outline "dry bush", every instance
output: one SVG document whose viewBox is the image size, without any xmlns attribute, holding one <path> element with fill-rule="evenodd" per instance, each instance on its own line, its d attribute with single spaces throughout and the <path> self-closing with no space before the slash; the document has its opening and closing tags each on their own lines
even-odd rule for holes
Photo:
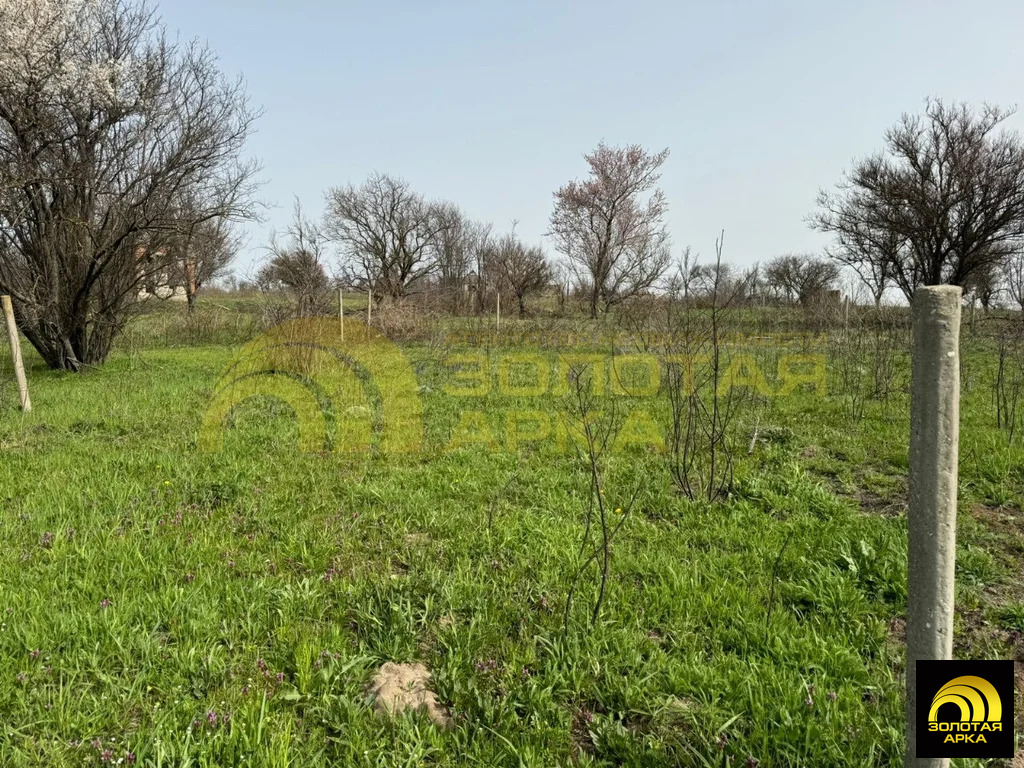
<svg viewBox="0 0 1024 768">
<path fill-rule="evenodd" d="M 1024 390 L 1024 318 L 1018 316 L 1011 319 L 1003 324 L 996 333 L 997 370 L 993 386 L 993 397 L 997 428 L 1006 430 L 1009 442 L 1013 441 L 1022 413 L 1020 406 Z"/>
<path fill-rule="evenodd" d="M 828 335 L 827 345 L 829 369 L 834 393 L 844 398 L 848 416 L 856 422 L 864 417 L 867 402 L 872 400 L 887 403 L 892 395 L 905 390 L 909 384 L 909 370 L 906 357 L 900 351 L 909 348 L 910 340 L 906 312 L 896 307 L 881 307 L 875 308 L 850 307 L 841 325 L 835 325 Z"/>
<path fill-rule="evenodd" d="M 438 324 L 439 319 L 445 316 L 445 292 L 429 292 L 431 293 L 416 294 L 397 299 L 387 299 L 374 304 L 371 314 L 370 325 L 390 339 L 396 341 L 411 341 L 428 339 Z"/>
<path fill-rule="evenodd" d="M 726 379 L 728 364 L 725 346 L 727 336 L 738 328 L 735 301 L 740 292 L 736 283 L 724 281 L 725 271 L 721 269 L 722 243 L 720 238 L 716 243 L 716 268 L 710 271 L 701 302 L 705 307 L 696 307 L 694 301 L 677 296 L 671 304 L 663 363 L 668 372 L 665 385 L 670 407 L 670 424 L 667 441 L 670 470 L 678 490 L 691 499 L 711 502 L 726 498 L 732 490 L 734 461 L 737 449 L 736 431 L 738 414 L 748 393 L 729 385 Z"/>
<path fill-rule="evenodd" d="M 647 353 L 661 351 L 664 346 L 668 328 L 667 324 L 671 300 L 663 297 L 649 295 L 635 298 L 622 304 L 616 311 L 616 321 L 631 340 L 633 345 L 638 351 Z"/>
</svg>

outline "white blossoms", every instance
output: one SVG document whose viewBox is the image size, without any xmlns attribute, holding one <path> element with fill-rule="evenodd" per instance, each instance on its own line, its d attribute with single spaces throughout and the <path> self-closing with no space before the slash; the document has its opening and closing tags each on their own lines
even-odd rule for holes
<svg viewBox="0 0 1024 768">
<path fill-rule="evenodd" d="M 112 59 L 103 55 L 103 45 L 99 43 L 104 9 L 100 0 L 0 0 L 0 91 L 17 92 L 30 90 L 53 96 L 73 94 L 84 100 L 102 99 L 114 100 L 124 80 L 130 62 Z"/>
</svg>

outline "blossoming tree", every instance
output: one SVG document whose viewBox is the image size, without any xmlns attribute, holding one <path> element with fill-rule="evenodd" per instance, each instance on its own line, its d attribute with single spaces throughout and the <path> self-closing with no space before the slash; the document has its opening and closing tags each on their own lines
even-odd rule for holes
<svg viewBox="0 0 1024 768">
<path fill-rule="evenodd" d="M 244 157 L 244 145 L 257 113 L 249 107 L 243 84 L 223 77 L 211 52 L 200 45 L 171 42 L 145 0 L 0 0 L 0 292 L 12 295 L 22 330 L 50 367 L 73 370 L 103 361 L 128 317 L 141 285 L 154 273 L 167 270 L 170 237 L 207 221 L 228 220 L 252 215 L 255 163 Z"/>
</svg>

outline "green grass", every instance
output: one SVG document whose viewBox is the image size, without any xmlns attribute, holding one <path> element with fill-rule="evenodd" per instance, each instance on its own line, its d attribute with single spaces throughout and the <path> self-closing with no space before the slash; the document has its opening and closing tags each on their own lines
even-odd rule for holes
<svg viewBox="0 0 1024 768">
<path fill-rule="evenodd" d="M 491 416 L 526 407 L 556 413 L 558 400 L 511 398 L 497 392 L 472 402 L 445 394 L 453 374 L 430 345 L 408 345 L 423 393 L 428 449 L 421 454 L 389 457 L 299 453 L 292 413 L 272 401 L 251 401 L 236 410 L 221 453 L 197 451 L 199 424 L 220 372 L 238 350 L 247 321 L 223 316 L 202 333 L 220 343 L 194 346 L 168 310 L 141 319 L 107 365 L 78 376 L 48 372 L 30 354 L 33 413 L 20 415 L 12 386 L 0 390 L 0 683 L 0 764 L 14 766 L 100 765 L 104 752 L 148 766 L 611 765 L 743 766 L 751 756 L 762 766 L 886 766 L 901 760 L 905 565 L 906 398 L 868 404 L 865 419 L 851 424 L 841 395 L 776 398 L 760 417 L 761 442 L 748 458 L 744 437 L 734 496 L 717 505 L 694 504 L 674 493 L 661 456 L 639 448 L 610 455 L 604 483 L 611 507 L 624 506 L 639 481 L 639 500 L 615 545 L 610 589 L 599 623 L 591 627 L 586 614 L 594 593 L 587 582 L 566 632 L 562 614 L 580 546 L 587 479 L 576 457 L 545 440 L 517 453 L 447 446 L 464 410 L 479 407 Z M 963 417 L 957 656 L 1010 658 L 1024 628 L 1020 576 L 1024 452 L 992 428 L 985 360 L 980 358 Z M 383 661 L 424 661 L 457 725 L 447 732 L 411 715 L 392 722 L 374 715 L 365 689 L 374 669 Z"/>
</svg>

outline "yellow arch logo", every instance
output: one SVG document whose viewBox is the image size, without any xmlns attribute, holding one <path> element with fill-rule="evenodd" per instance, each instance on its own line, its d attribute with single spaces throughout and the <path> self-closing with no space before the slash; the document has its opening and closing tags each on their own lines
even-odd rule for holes
<svg viewBox="0 0 1024 768">
<path fill-rule="evenodd" d="M 201 423 L 198 444 L 201 451 L 217 451 L 223 448 L 225 430 L 232 412 L 242 403 L 253 398 L 270 398 L 287 406 L 297 418 L 299 449 L 305 452 L 337 451 L 341 452 L 378 451 L 385 453 L 407 453 L 421 451 L 423 438 L 422 404 L 413 366 L 395 344 L 381 334 L 353 320 L 346 320 L 343 339 L 338 321 L 316 318 L 285 322 L 246 345 L 232 363 L 222 372 Z"/>
<path fill-rule="evenodd" d="M 938 709 L 945 704 L 955 704 L 960 710 L 960 722 L 1000 722 L 1002 718 L 1002 702 L 996 689 L 986 680 L 977 676 L 961 676 L 951 680 L 942 687 L 933 698 L 927 720 L 932 723 L 937 722 Z"/>
</svg>

